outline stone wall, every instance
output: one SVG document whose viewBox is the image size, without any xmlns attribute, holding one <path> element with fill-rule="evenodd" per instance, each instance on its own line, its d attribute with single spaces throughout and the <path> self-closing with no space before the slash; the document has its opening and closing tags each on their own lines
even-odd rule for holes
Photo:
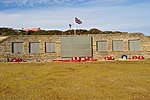
<svg viewBox="0 0 150 100">
<path fill-rule="evenodd" d="M 132 34 L 124 33 L 125 34 L 121 33 L 119 35 L 119 33 L 117 34 L 99 34 L 91 35 L 93 38 L 93 53 L 94 57 L 99 59 L 103 59 L 104 57 L 105 56 L 110 55 L 108 56 L 113 56 L 118 59 L 123 55 L 128 55 L 126 56 L 131 57 L 135 55 L 142 55 L 146 57 L 146 58 L 150 58 L 150 39 L 142 34 L 138 34 L 136 33 Z M 96 41 L 100 41 L 102 40 L 106 40 L 108 44 L 108 51 L 104 52 L 97 52 L 96 49 Z M 131 40 L 140 40 L 140 46 L 141 44 L 140 51 L 129 51 L 129 50 L 128 46 L 129 48 L 128 41 Z M 123 51 L 112 51 L 112 41 L 115 40 L 123 40 Z"/>
<path fill-rule="evenodd" d="M 51 61 L 55 59 L 62 59 L 61 56 L 61 51 L 60 38 L 68 35 L 19 35 L 15 36 L 12 36 L 8 38 L 4 41 L 0 43 L 0 61 L 5 61 L 9 59 L 7 58 L 11 59 L 15 57 L 24 59 L 26 61 L 34 61 L 36 58 L 36 60 L 45 61 Z M 114 34 L 88 34 L 84 36 L 91 36 L 93 40 L 93 45 L 92 43 L 93 49 L 93 57 L 98 59 L 101 60 L 106 56 L 110 55 L 116 57 L 114 58 L 118 59 L 123 55 L 125 54 L 126 55 L 129 57 L 135 55 L 142 55 L 146 57 L 144 58 L 150 58 L 150 39 L 148 36 L 144 36 L 143 34 L 134 33 L 136 34 L 121 33 L 118 33 Z M 129 51 L 128 41 L 130 40 L 134 40 L 139 38 L 141 46 L 140 51 Z M 24 52 L 23 54 L 17 53 L 18 54 L 12 53 L 12 43 L 14 42 L 23 42 L 23 46 Z M 99 41 L 100 41 L 103 40 L 107 41 L 108 47 L 108 51 L 101 52 L 97 52 L 96 47 L 97 49 L 96 42 Z M 112 41 L 114 40 L 122 40 L 123 42 L 123 51 L 112 51 Z M 29 43 L 32 42 L 39 42 L 40 46 L 40 52 L 38 53 L 29 53 Z M 45 53 L 45 42 L 51 42 L 55 43 L 55 53 Z M 81 35 L 77 35 L 75 36 L 79 36 Z"/>
<path fill-rule="evenodd" d="M 2 60 L 6 60 L 6 58 L 10 58 L 9 59 L 16 57 L 14 58 L 21 58 L 25 60 L 26 61 L 34 61 L 36 58 L 36 60 L 45 61 L 53 61 L 51 60 L 56 59 L 60 57 L 60 36 L 52 35 L 20 35 L 16 36 L 13 36 L 2 43 L 0 45 L 1 49 L 0 49 L 1 54 L 3 54 L 5 59 Z M 14 42 L 23 42 L 24 53 L 23 54 L 17 53 L 18 54 L 12 53 L 12 43 Z M 55 53 L 45 53 L 45 42 L 53 42 L 57 45 L 55 45 L 56 51 Z M 29 53 L 29 43 L 32 42 L 39 42 L 39 45 L 40 49 L 39 53 Z"/>
</svg>

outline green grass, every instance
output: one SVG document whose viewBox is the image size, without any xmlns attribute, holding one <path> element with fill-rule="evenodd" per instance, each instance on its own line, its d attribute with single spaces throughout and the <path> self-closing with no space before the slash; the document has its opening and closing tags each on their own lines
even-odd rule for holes
<svg viewBox="0 0 150 100">
<path fill-rule="evenodd" d="M 0 100 L 32 100 L 30 99 L 37 100 L 48 100 L 46 99 L 53 100 L 150 100 L 150 59 L 145 61 L 141 61 L 131 62 L 121 61 L 103 62 L 71 63 L 0 63 Z"/>
</svg>

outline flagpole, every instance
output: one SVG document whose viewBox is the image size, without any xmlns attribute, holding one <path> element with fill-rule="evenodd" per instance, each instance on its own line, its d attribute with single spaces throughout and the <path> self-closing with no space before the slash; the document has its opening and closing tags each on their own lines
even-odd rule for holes
<svg viewBox="0 0 150 100">
<path fill-rule="evenodd" d="M 82 24 L 82 21 L 76 17 L 75 16 L 74 23 L 74 35 L 78 34 L 77 33 L 76 31 L 77 31 L 75 27 L 75 23 L 80 24 Z"/>
<path fill-rule="evenodd" d="M 74 25 L 74 35 L 76 35 L 75 23 L 75 16 L 74 18 L 74 23 L 73 21 Z"/>
</svg>

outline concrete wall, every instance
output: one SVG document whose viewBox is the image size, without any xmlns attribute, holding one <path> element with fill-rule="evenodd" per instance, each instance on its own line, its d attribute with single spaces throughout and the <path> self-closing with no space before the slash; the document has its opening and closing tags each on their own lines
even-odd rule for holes
<svg viewBox="0 0 150 100">
<path fill-rule="evenodd" d="M 60 53 L 61 51 L 60 38 L 68 35 L 18 35 L 16 36 L 12 36 L 6 39 L 5 40 L 5 41 L 0 42 L 0 61 L 4 61 L 8 60 L 7 58 L 11 59 L 12 58 L 16 57 L 17 58 L 21 58 L 27 61 L 32 61 L 36 60 L 45 61 L 51 61 L 54 59 L 61 59 L 61 55 Z M 98 59 L 100 60 L 104 58 L 104 56 L 113 56 L 117 59 L 119 59 L 124 54 L 130 57 L 134 55 L 142 55 L 146 58 L 150 58 L 150 38 L 147 36 L 142 35 L 144 34 L 134 33 L 136 34 L 121 33 L 117 33 L 115 34 L 88 34 L 85 36 L 91 36 L 93 40 L 93 45 L 92 43 L 93 49 L 93 57 Z M 136 39 L 140 40 L 141 47 L 140 49 L 142 50 L 138 51 L 129 51 L 128 45 L 128 41 L 131 40 L 136 40 Z M 18 54 L 12 53 L 12 43 L 14 42 L 23 42 L 23 47 L 24 53 L 22 54 L 16 53 Z M 98 41 L 100 41 L 103 40 L 107 41 L 108 51 L 102 52 L 97 52 L 96 49 L 97 48 L 96 43 Z M 112 41 L 114 40 L 122 40 L 123 42 L 123 51 L 112 51 Z M 34 54 L 29 53 L 29 43 L 32 42 L 39 42 L 40 44 L 40 52 L 38 53 L 32 53 Z M 55 53 L 45 53 L 45 42 L 51 42 L 55 43 Z M 76 35 L 79 36 L 81 35 Z"/>
</svg>

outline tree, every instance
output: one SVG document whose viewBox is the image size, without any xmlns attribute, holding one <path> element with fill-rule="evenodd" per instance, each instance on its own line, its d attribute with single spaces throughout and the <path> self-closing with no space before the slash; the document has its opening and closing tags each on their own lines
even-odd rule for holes
<svg viewBox="0 0 150 100">
<path fill-rule="evenodd" d="M 91 34 L 101 34 L 103 32 L 95 28 L 93 28 L 89 30 L 88 33 Z"/>
</svg>

